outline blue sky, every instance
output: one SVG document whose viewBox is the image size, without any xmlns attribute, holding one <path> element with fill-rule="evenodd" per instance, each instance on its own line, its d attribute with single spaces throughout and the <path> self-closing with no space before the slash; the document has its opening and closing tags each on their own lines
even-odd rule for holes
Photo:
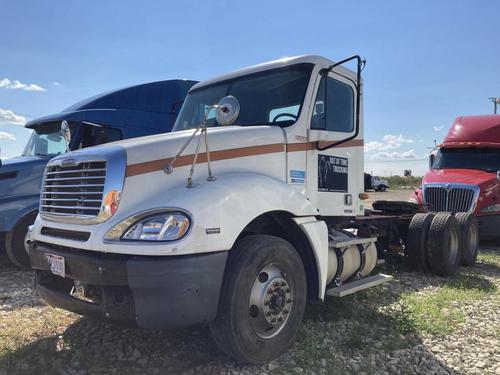
<svg viewBox="0 0 500 375">
<path fill-rule="evenodd" d="M 489 96 L 500 96 L 500 45 L 497 28 L 500 2 L 488 1 L 285 1 L 90 1 L 0 1 L 0 8 L 3 15 L 0 27 L 0 143 L 3 157 L 11 157 L 20 153 L 26 141 L 26 132 L 21 126 L 25 120 L 56 112 L 77 101 L 103 91 L 142 82 L 173 78 L 205 79 L 235 69 L 276 58 L 309 53 L 338 59 L 357 53 L 368 59 L 364 74 L 365 86 L 365 116 L 366 170 L 379 174 L 401 174 L 403 169 L 410 168 L 417 174 L 425 173 L 427 148 L 432 145 L 434 139 L 441 140 L 455 117 L 468 114 L 492 113 Z"/>
</svg>

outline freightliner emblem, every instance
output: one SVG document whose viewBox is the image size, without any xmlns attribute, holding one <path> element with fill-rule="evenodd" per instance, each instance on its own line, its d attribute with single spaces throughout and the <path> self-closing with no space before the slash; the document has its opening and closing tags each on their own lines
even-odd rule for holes
<svg viewBox="0 0 500 375">
<path fill-rule="evenodd" d="M 76 166 L 78 164 L 76 159 L 64 159 L 61 163 L 61 167 L 66 168 L 64 167 L 69 167 Z"/>
</svg>

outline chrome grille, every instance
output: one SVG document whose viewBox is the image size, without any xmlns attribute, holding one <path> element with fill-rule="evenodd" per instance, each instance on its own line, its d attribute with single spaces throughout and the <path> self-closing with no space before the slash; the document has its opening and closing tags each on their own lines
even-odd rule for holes
<svg viewBox="0 0 500 375">
<path fill-rule="evenodd" d="M 468 212 L 474 210 L 478 193 L 478 187 L 469 185 L 454 185 L 450 184 L 442 185 L 432 185 L 424 185 L 424 202 L 428 210 L 434 212 L 450 212 L 454 213 L 459 212 Z"/>
<path fill-rule="evenodd" d="M 74 165 L 68 166 L 61 164 L 47 166 L 42 187 L 40 209 L 41 213 L 62 216 L 74 216 L 86 218 L 93 218 L 98 216 L 101 209 L 106 177 L 106 161 L 83 161 Z"/>
</svg>

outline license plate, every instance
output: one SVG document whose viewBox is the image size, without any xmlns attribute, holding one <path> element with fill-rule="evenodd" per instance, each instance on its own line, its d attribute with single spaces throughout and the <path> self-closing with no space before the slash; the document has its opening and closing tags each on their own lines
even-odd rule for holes
<svg viewBox="0 0 500 375">
<path fill-rule="evenodd" d="M 65 262 L 64 257 L 52 254 L 46 254 L 47 261 L 50 266 L 50 272 L 54 274 L 60 276 L 65 277 Z"/>
</svg>

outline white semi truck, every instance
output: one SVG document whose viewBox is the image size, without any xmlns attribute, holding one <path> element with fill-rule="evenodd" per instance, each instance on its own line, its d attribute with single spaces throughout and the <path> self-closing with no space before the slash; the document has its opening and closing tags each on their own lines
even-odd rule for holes
<svg viewBox="0 0 500 375">
<path fill-rule="evenodd" d="M 67 154 L 52 160 L 47 166 L 41 192 L 40 214 L 29 234 L 28 244 L 38 292 L 49 304 L 82 314 L 148 329 L 164 329 L 209 323 L 216 343 L 225 352 L 243 362 L 262 363 L 271 360 L 289 347 L 299 327 L 307 301 L 322 301 L 327 295 L 340 297 L 391 280 L 389 275 L 370 275 L 378 259 L 388 255 L 406 258 L 421 269 L 443 275 L 455 274 L 463 253 L 476 248 L 465 240 L 455 216 L 445 213 L 420 214 L 416 205 L 405 202 L 376 202 L 372 210 L 365 212 L 362 99 L 361 71 L 364 63 L 358 55 L 336 63 L 319 56 L 299 56 L 257 65 L 196 84 L 190 91 L 177 118 L 173 133 L 126 140 Z M 358 63 L 356 73 L 341 66 L 350 61 Z M 471 217 L 461 225 L 470 226 Z"/>
</svg>

